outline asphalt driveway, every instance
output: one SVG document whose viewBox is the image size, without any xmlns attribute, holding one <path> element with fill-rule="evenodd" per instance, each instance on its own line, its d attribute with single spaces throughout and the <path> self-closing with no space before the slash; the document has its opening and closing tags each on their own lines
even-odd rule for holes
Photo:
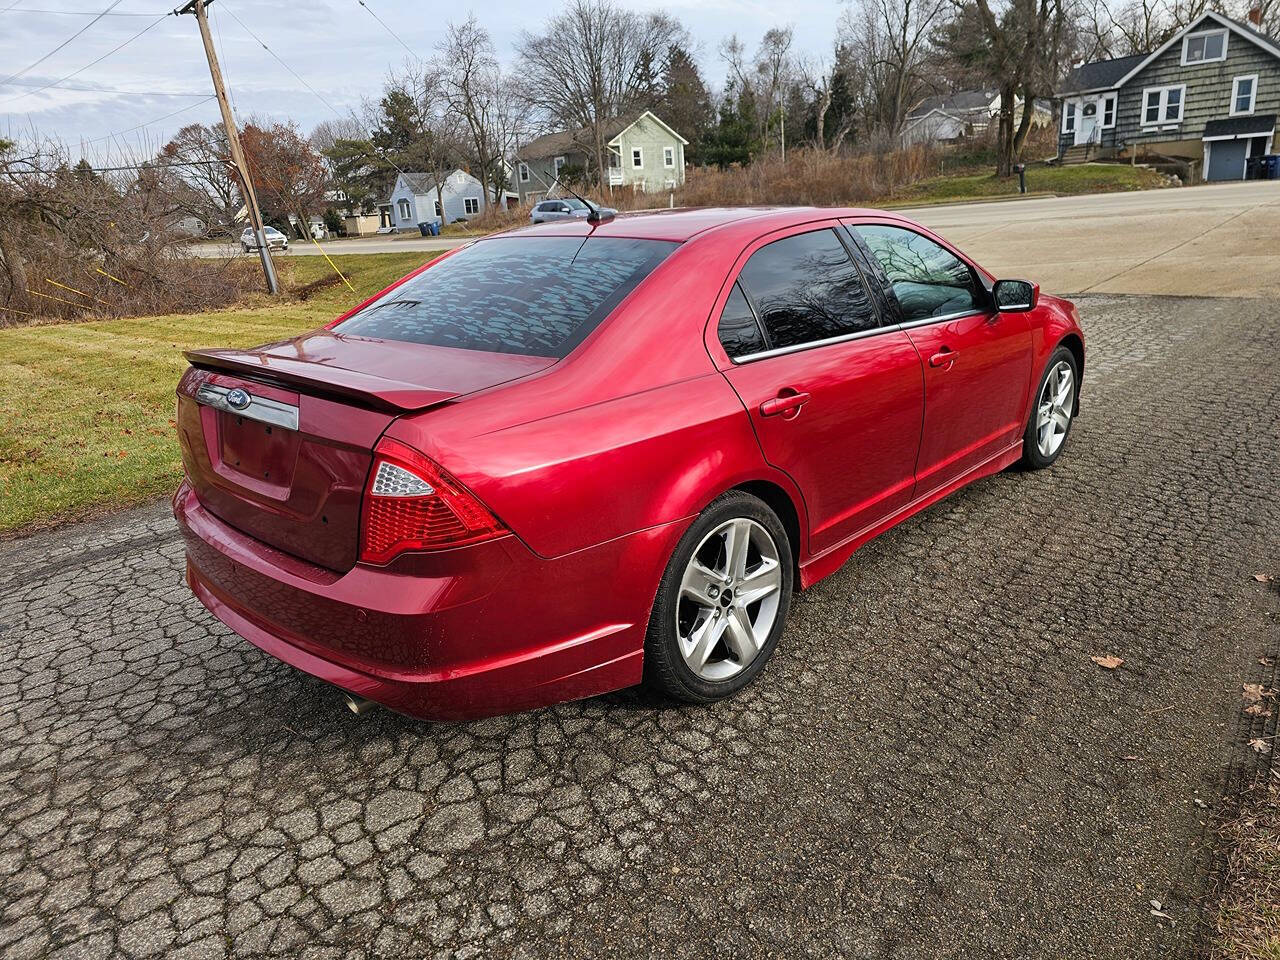
<svg viewBox="0 0 1280 960">
<path fill-rule="evenodd" d="M 1006 473 L 976 484 L 865 547 L 840 573 L 797 599 L 793 624 L 761 682 L 734 701 L 711 708 L 671 708 L 631 693 L 463 726 L 426 726 L 385 712 L 353 718 L 333 690 L 265 656 L 208 617 L 183 586 L 179 537 L 163 506 L 0 545 L 0 951 L 5 956 L 398 956 L 1177 957 L 1192 953 L 1212 859 L 1203 826 L 1237 778 L 1261 762 L 1246 740 L 1275 734 L 1271 722 L 1242 715 L 1242 684 L 1273 682 L 1266 658 L 1280 654 L 1280 592 L 1252 575 L 1280 571 L 1280 302 L 1107 297 L 1081 301 L 1090 347 L 1080 420 L 1062 462 L 1045 474 Z M 1105 653 L 1125 660 L 1113 671 L 1089 660 Z M 1173 920 L 1151 916 L 1154 899 Z"/>
</svg>

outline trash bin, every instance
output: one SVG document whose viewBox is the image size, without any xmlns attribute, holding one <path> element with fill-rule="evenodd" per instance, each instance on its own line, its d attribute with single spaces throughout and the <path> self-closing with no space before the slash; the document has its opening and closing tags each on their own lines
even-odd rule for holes
<svg viewBox="0 0 1280 960">
<path fill-rule="evenodd" d="M 1246 159 L 1245 174 L 1245 179 L 1248 180 L 1264 179 L 1263 157 L 1259 156 L 1257 157 L 1249 157 Z"/>
<path fill-rule="evenodd" d="M 419 222 L 417 225 L 420 231 L 421 236 L 427 237 L 432 235 L 431 231 L 432 225 L 430 222 Z"/>
<path fill-rule="evenodd" d="M 439 236 L 441 231 L 440 225 L 440 221 L 434 220 L 429 223 L 430 233 L 433 236 Z"/>
<path fill-rule="evenodd" d="M 1280 180 L 1280 154 L 1270 154 L 1259 158 L 1260 162 L 1259 178 L 1263 179 Z"/>
</svg>

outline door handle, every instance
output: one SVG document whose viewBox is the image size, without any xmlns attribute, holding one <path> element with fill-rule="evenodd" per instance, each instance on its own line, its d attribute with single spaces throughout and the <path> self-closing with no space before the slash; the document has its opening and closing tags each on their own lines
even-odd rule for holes
<svg viewBox="0 0 1280 960">
<path fill-rule="evenodd" d="M 768 416 L 783 415 L 787 420 L 799 414 L 801 407 L 812 398 L 808 392 L 798 392 L 791 388 L 785 388 L 779 392 L 777 397 L 762 402 L 759 409 L 762 416 Z"/>
<path fill-rule="evenodd" d="M 943 367 L 950 368 L 958 357 L 958 352 L 949 348 L 945 348 L 929 358 L 929 364 L 933 367 Z"/>
</svg>

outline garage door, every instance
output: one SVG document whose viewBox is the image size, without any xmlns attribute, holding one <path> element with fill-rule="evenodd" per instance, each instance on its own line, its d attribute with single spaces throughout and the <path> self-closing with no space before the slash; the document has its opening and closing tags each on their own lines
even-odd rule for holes
<svg viewBox="0 0 1280 960">
<path fill-rule="evenodd" d="M 1247 140 L 1224 140 L 1206 144 L 1209 148 L 1209 159 L 1206 181 L 1239 180 L 1243 179 L 1247 144 Z"/>
</svg>

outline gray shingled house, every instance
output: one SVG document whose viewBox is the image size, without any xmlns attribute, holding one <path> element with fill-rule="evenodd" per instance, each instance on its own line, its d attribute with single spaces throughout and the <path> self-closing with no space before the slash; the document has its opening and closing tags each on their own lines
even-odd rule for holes
<svg viewBox="0 0 1280 960">
<path fill-rule="evenodd" d="M 1058 95 L 1062 102 L 1059 154 L 1066 163 L 1109 157 L 1132 157 L 1150 153 L 1184 159 L 1193 164 L 1197 178 L 1212 181 L 1244 179 L 1247 159 L 1273 151 L 1277 113 L 1280 109 L 1280 43 L 1254 26 L 1211 11 L 1204 13 L 1152 53 L 1081 64 L 1071 71 Z"/>
</svg>

